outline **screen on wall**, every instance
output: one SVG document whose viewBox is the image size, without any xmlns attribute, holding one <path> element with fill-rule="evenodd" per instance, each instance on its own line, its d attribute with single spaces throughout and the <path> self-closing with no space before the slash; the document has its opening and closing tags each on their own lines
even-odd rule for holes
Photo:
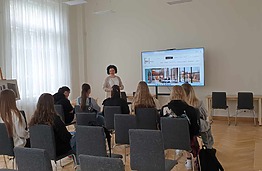
<svg viewBox="0 0 262 171">
<path fill-rule="evenodd" d="M 159 50 L 157 51 L 145 51 L 141 53 L 142 61 L 142 79 L 150 86 L 169 86 L 180 85 L 186 82 L 190 83 L 193 86 L 204 86 L 204 48 L 188 48 L 186 49 Z"/>
</svg>

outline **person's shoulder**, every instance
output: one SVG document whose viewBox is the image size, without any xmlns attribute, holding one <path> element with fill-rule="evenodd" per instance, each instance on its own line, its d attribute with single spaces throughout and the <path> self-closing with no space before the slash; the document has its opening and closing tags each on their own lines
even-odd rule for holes
<svg viewBox="0 0 262 171">
<path fill-rule="evenodd" d="M 108 100 L 109 102 L 111 98 L 109 98 L 105 99 L 102 103 L 102 105 L 106 105 L 104 104 L 108 103 Z"/>
</svg>

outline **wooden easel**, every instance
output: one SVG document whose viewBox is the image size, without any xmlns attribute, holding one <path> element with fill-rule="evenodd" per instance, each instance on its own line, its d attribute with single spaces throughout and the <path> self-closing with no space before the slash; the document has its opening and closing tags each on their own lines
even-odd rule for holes
<svg viewBox="0 0 262 171">
<path fill-rule="evenodd" d="M 0 68 L 0 80 L 4 80 L 1 67 Z"/>
</svg>

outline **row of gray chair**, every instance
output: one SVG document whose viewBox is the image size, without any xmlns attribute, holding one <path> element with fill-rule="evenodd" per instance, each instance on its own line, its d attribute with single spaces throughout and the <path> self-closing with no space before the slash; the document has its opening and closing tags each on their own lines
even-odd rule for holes
<svg viewBox="0 0 262 171">
<path fill-rule="evenodd" d="M 143 168 L 149 164 L 146 164 L 147 160 L 139 160 L 139 156 L 138 158 L 137 155 L 144 155 L 146 156 L 141 158 L 148 158 L 148 156 L 152 156 L 152 152 L 157 149 L 161 150 L 168 149 L 180 149 L 190 151 L 190 141 L 188 128 L 188 124 L 186 119 L 161 118 L 161 126 L 162 124 L 161 132 L 158 130 L 149 130 L 133 129 L 132 124 L 131 124 L 130 128 L 125 129 L 124 133 L 126 138 L 125 143 L 129 144 L 129 137 L 130 139 L 130 144 L 131 154 L 130 165 L 132 169 L 134 169 L 141 166 Z M 107 156 L 106 151 L 105 139 L 103 131 L 103 128 L 99 127 L 89 126 L 77 126 L 76 136 L 77 146 L 77 154 L 105 157 Z M 37 125 L 33 133 L 33 138 L 36 134 L 41 135 L 46 139 L 37 139 L 42 141 L 41 146 L 36 146 L 39 148 L 44 148 L 47 146 L 46 150 L 52 160 L 56 160 L 58 159 L 55 155 L 52 159 L 52 152 L 49 148 L 54 148 L 49 144 L 54 144 L 47 139 L 51 138 L 50 136 L 50 127 L 46 125 Z M 131 123 L 135 124 L 135 118 L 131 115 L 116 115 L 114 120 L 126 121 L 126 123 Z M 158 163 L 164 160 L 160 157 L 163 153 L 159 150 L 159 154 L 149 160 L 157 160 L 153 163 Z M 129 130 L 130 129 L 134 132 L 138 131 L 139 137 L 137 140 L 132 140 L 132 136 Z M 117 125 L 118 121 L 116 121 L 116 132 L 117 132 L 119 124 Z M 116 141 L 120 140 L 118 138 L 119 133 L 116 134 Z M 160 135 L 153 135 L 152 131 L 155 132 Z M 140 142 L 135 144 L 136 141 L 144 141 L 144 143 Z M 145 135 L 141 136 L 141 132 L 145 132 Z M 142 165 L 137 163 L 142 162 Z M 34 143 L 31 144 L 36 147 Z M 122 121 L 121 124 L 125 124 Z M 41 133 L 37 132 L 41 130 Z M 80 166 L 81 164 L 81 158 L 80 160 Z M 171 163 L 177 163 L 172 161 Z M 140 147 L 135 147 L 140 145 Z M 162 143 L 162 145 L 158 145 Z"/>
<path fill-rule="evenodd" d="M 253 99 L 253 93 L 251 92 L 239 92 L 238 95 L 237 104 L 237 108 L 235 114 L 235 125 L 237 125 L 237 117 L 240 112 L 248 110 L 252 112 L 254 120 L 254 125 L 256 125 L 256 115 L 254 110 Z M 228 117 L 228 125 L 230 125 L 230 116 L 228 107 L 227 102 L 227 97 L 226 92 L 212 92 L 212 110 L 211 114 L 213 117 L 215 109 L 223 109 L 227 111 Z"/>
</svg>

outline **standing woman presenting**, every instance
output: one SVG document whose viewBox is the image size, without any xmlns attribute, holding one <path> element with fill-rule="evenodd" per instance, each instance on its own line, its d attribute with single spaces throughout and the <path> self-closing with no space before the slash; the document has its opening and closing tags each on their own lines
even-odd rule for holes
<svg viewBox="0 0 262 171">
<path fill-rule="evenodd" d="M 117 67 L 114 65 L 109 65 L 107 68 L 107 74 L 110 75 L 106 77 L 103 84 L 103 88 L 106 93 L 106 98 L 111 97 L 112 86 L 113 87 L 115 85 L 119 86 L 120 90 L 123 90 L 124 89 L 124 85 L 123 85 L 121 80 L 119 76 L 115 75 L 117 72 Z"/>
</svg>

